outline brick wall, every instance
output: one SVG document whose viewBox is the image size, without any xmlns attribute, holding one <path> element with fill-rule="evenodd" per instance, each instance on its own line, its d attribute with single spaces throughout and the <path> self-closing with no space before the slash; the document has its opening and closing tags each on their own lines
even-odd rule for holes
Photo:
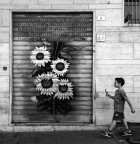
<svg viewBox="0 0 140 144">
<path fill-rule="evenodd" d="M 139 118 L 140 110 L 140 80 L 140 49 L 139 51 L 140 43 L 140 27 L 123 27 L 123 0 L 60 0 L 0 0 L 0 116 L 1 114 L 0 125 L 4 126 L 10 125 L 10 97 L 13 97 L 10 94 L 10 78 L 11 70 L 10 61 L 12 60 L 11 53 L 11 49 L 10 40 L 12 39 L 10 33 L 10 14 L 12 10 L 21 11 L 95 11 L 94 24 L 95 29 L 94 34 L 94 44 L 96 48 L 95 57 L 95 71 L 96 89 L 99 93 L 99 97 L 94 103 L 96 125 L 106 125 L 110 123 L 112 117 L 113 109 L 113 101 L 105 97 L 104 90 L 106 87 L 113 95 L 115 90 L 113 86 L 115 76 L 120 76 L 124 77 L 126 81 L 126 85 L 124 87 L 132 103 L 136 109 L 136 114 L 132 115 L 129 108 L 126 104 L 126 112 L 125 110 L 127 120 L 133 122 L 140 122 Z M 96 42 L 96 33 L 104 33 L 106 37 L 106 42 Z M 96 16 L 105 16 L 105 21 L 98 21 Z M 7 66 L 7 70 L 3 69 Z"/>
</svg>

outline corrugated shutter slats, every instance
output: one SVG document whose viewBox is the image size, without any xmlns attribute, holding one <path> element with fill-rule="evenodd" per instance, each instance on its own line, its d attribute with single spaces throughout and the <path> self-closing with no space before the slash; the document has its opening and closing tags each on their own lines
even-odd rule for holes
<svg viewBox="0 0 140 144">
<path fill-rule="evenodd" d="M 13 113 L 12 118 L 13 122 L 21 122 L 23 123 L 28 122 L 30 123 L 34 122 L 38 123 L 47 122 L 91 122 L 92 118 L 92 34 L 93 36 L 92 27 L 92 13 L 87 12 L 83 13 L 19 13 L 14 13 L 13 16 Z M 51 41 L 64 41 L 67 46 L 71 46 L 76 47 L 76 51 L 71 51 L 72 58 L 67 58 L 70 64 L 69 69 L 67 76 L 73 84 L 75 93 L 74 98 L 69 104 L 74 108 L 66 115 L 58 114 L 54 115 L 49 113 L 45 111 L 37 111 L 36 105 L 29 99 L 33 96 L 41 93 L 35 90 L 34 79 L 32 76 L 32 73 L 35 67 L 31 62 L 30 57 L 31 51 L 37 46 L 41 46 L 42 44 L 41 39 L 47 39 Z"/>
</svg>

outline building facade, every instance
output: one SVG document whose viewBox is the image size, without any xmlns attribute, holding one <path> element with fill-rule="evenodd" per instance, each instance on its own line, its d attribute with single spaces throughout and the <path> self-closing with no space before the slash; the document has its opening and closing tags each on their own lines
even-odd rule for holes
<svg viewBox="0 0 140 144">
<path fill-rule="evenodd" d="M 60 0 L 24 0 L 20 1 L 16 0 L 0 0 L 0 75 L 1 83 L 0 92 L 0 113 L 1 117 L 0 122 L 1 129 L 9 131 L 14 129 L 19 131 L 27 129 L 30 130 L 38 130 L 41 124 L 48 126 L 46 129 L 51 129 L 50 125 L 56 125 L 55 126 L 68 124 L 69 126 L 81 124 L 85 124 L 91 127 L 95 125 L 107 125 L 111 122 L 113 111 L 113 101 L 105 96 L 105 88 L 113 95 L 115 90 L 114 85 L 114 77 L 123 77 L 126 83 L 124 88 L 136 111 L 136 113 L 132 114 L 127 103 L 125 113 L 127 121 L 136 123 L 140 122 L 139 114 L 140 112 L 140 91 L 139 87 L 140 73 L 140 52 L 139 48 L 140 44 L 140 30 L 139 23 L 133 23 L 128 21 L 124 23 L 125 15 L 125 2 L 122 0 Z M 31 101 L 31 97 L 38 94 L 34 86 L 34 78 L 32 77 L 32 73 L 35 68 L 33 63 L 31 63 L 30 58 L 31 53 L 35 48 L 47 43 L 47 41 L 62 41 L 65 43 L 65 47 L 69 47 L 74 50 L 69 53 L 73 55 L 68 57 L 69 63 L 69 70 L 67 77 L 72 81 L 74 90 L 73 100 L 69 103 L 73 110 L 64 115 L 58 112 L 54 114 L 37 110 L 36 104 Z M 139 0 L 134 4 L 138 6 L 135 10 L 139 7 Z M 95 93 L 98 93 L 99 97 L 94 99 Z M 137 16 L 139 12 L 134 16 L 139 20 Z"/>
</svg>

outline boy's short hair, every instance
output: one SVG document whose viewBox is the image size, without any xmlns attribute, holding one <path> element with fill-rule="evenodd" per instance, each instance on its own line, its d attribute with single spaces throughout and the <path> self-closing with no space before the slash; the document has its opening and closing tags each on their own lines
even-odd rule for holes
<svg viewBox="0 0 140 144">
<path fill-rule="evenodd" d="M 116 82 L 121 83 L 121 87 L 122 86 L 125 84 L 125 80 L 122 78 L 118 78 L 120 77 L 116 78 L 115 77 L 115 81 L 118 81 Z"/>
</svg>

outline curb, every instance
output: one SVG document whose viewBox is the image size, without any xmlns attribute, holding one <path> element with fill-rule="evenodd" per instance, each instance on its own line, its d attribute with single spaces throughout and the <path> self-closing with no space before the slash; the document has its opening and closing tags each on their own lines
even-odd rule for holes
<svg viewBox="0 0 140 144">
<path fill-rule="evenodd" d="M 51 125 L 45 126 L 46 125 L 38 126 L 23 126 L 25 125 L 21 126 L 0 126 L 0 131 L 3 132 L 45 132 L 50 131 L 48 132 L 53 131 L 83 131 L 94 130 L 92 131 L 96 130 L 100 130 L 107 129 L 107 126 L 96 126 L 92 124 L 88 124 L 90 125 L 85 125 L 73 126 L 75 125 L 71 126 L 73 125 L 68 126 L 67 124 L 67 126 L 59 125 L 60 126 L 54 125 L 55 126 Z"/>
</svg>

